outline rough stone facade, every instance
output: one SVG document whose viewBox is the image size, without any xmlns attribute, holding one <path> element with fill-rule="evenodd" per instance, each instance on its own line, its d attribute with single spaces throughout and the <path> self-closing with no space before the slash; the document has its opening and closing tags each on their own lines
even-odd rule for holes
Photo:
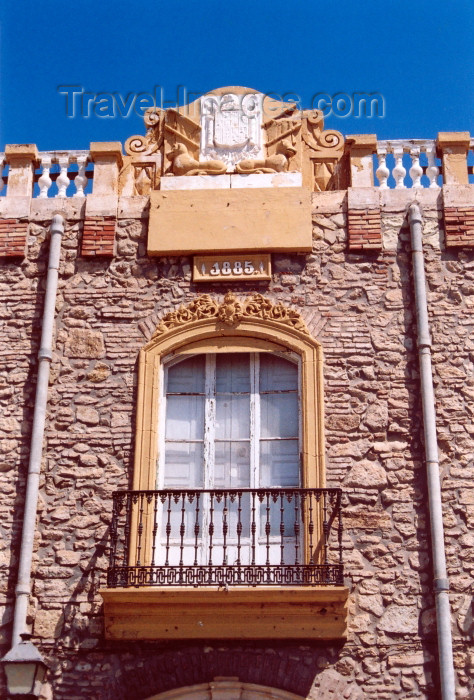
<svg viewBox="0 0 474 700">
<path fill-rule="evenodd" d="M 230 285 L 191 282 L 191 257 L 147 258 L 145 214 L 117 220 L 115 257 L 84 258 L 83 221 L 68 217 L 62 248 L 55 335 L 35 546 L 32 596 L 29 615 L 34 640 L 52 669 L 43 697 L 58 700 L 114 700 L 146 697 L 173 688 L 211 681 L 216 676 L 237 677 L 240 681 L 278 687 L 313 700 L 370 698 L 395 700 L 438 697 L 437 652 L 420 396 L 408 228 L 405 211 L 409 198 L 394 197 L 381 214 L 382 251 L 349 252 L 344 192 L 313 194 L 314 248 L 310 255 L 274 254 L 272 282 L 231 284 L 237 297 L 256 291 L 298 310 L 323 348 L 327 484 L 344 488 L 344 568 L 350 591 L 347 641 L 334 643 L 212 643 L 109 642 L 104 639 L 99 587 L 105 586 L 112 491 L 131 486 L 138 354 L 163 314 L 205 292 L 221 299 Z M 473 571 L 474 469 L 474 321 L 474 261 L 472 250 L 445 250 L 441 207 L 434 196 L 421 197 L 437 409 L 446 541 L 451 591 L 453 639 L 459 698 L 470 698 L 474 661 L 469 641 L 473 631 L 470 589 Z M 49 221 L 36 218 L 29 223 L 27 255 L 24 260 L 1 262 L 0 485 L 0 557 L 1 655 L 9 648 L 17 560 L 19 548 L 47 262 Z"/>
</svg>

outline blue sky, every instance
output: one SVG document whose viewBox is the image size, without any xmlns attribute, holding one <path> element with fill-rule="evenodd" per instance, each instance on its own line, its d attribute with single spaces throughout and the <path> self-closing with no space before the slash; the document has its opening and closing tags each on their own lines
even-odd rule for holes
<svg viewBox="0 0 474 700">
<path fill-rule="evenodd" d="M 128 116 L 100 116 L 99 96 L 89 101 L 89 114 L 77 95 L 73 115 L 68 117 L 63 86 L 74 86 L 88 93 L 113 95 L 124 114 L 138 93 L 154 93 L 155 86 L 162 86 L 165 100 L 176 104 L 177 88 L 200 94 L 224 85 L 243 85 L 282 95 L 291 93 L 307 109 L 316 95 L 375 93 L 384 97 L 384 117 L 327 116 L 325 126 L 349 133 L 376 133 L 379 138 L 435 138 L 438 131 L 474 130 L 474 5 L 472 0 L 341 0 L 337 2 L 262 0 L 156 0 L 145 3 L 120 0 L 82 0 L 78 2 L 51 0 L 5 0 L 1 9 L 0 144 L 34 142 L 40 150 L 87 149 L 90 141 L 125 140 L 132 134 L 145 132 L 136 101 Z"/>
</svg>

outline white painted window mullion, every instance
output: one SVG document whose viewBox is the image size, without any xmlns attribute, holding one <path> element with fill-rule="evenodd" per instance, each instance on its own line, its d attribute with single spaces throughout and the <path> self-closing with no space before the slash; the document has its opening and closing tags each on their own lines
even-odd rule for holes
<svg viewBox="0 0 474 700">
<path fill-rule="evenodd" d="M 205 401 L 204 424 L 203 464 L 203 489 L 210 489 L 214 487 L 215 430 L 216 407 L 215 390 L 216 364 L 215 355 L 207 353 L 205 365 Z M 210 498 L 209 494 L 203 494 L 201 505 L 202 510 L 201 555 L 201 561 L 204 563 L 208 561 L 210 511 Z"/>
<path fill-rule="evenodd" d="M 250 357 L 250 488 L 259 488 L 259 466 L 260 436 L 260 405 L 259 382 L 259 368 L 260 364 L 259 359 L 259 353 L 252 353 Z"/>
<path fill-rule="evenodd" d="M 205 384 L 205 415 L 204 438 L 204 489 L 214 488 L 214 472 L 215 450 L 215 430 L 216 408 L 216 356 L 212 354 L 206 354 L 206 361 Z"/>
</svg>

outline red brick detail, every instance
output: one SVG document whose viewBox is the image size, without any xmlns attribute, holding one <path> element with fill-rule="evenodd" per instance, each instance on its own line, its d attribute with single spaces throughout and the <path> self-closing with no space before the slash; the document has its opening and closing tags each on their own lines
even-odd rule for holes
<svg viewBox="0 0 474 700">
<path fill-rule="evenodd" d="M 381 221 L 381 211 L 377 208 L 373 209 L 354 209 L 348 211 L 348 247 L 350 251 L 375 250 L 382 250 Z"/>
<path fill-rule="evenodd" d="M 474 247 L 474 207 L 450 207 L 444 209 L 445 234 L 446 242 L 446 247 Z"/>
<path fill-rule="evenodd" d="M 114 256 L 114 250 L 116 222 L 116 217 L 107 217 L 97 216 L 85 219 L 84 223 L 82 239 L 82 255 L 90 257 L 95 256 Z"/>
<path fill-rule="evenodd" d="M 28 221 L 21 221 L 17 219 L 0 219 L 0 257 L 25 257 L 28 225 Z"/>
</svg>

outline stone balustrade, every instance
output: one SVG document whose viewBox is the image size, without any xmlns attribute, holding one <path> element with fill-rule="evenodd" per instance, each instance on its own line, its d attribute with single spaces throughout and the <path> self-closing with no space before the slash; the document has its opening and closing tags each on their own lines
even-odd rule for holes
<svg viewBox="0 0 474 700">
<path fill-rule="evenodd" d="M 427 187 L 435 189 L 439 188 L 438 179 L 440 168 L 436 158 L 436 141 L 423 139 L 405 140 L 399 140 L 383 140 L 377 142 L 377 152 L 378 166 L 375 173 L 380 189 L 386 189 L 392 186 L 396 189 L 419 188 Z M 428 161 L 423 164 L 423 160 Z"/>
<path fill-rule="evenodd" d="M 375 134 L 346 136 L 346 152 L 349 162 L 349 185 L 353 187 L 378 187 L 382 189 L 437 189 L 442 185 L 468 185 L 473 166 L 468 166 L 468 154 L 473 148 L 474 141 L 470 137 L 469 132 L 440 132 L 436 140 L 418 139 L 378 140 Z"/>
<path fill-rule="evenodd" d="M 68 196 L 68 190 L 71 185 L 74 188 L 70 196 L 84 197 L 88 179 L 86 172 L 86 167 L 89 161 L 89 151 L 54 151 L 52 152 L 43 152 L 38 154 L 41 173 L 38 179 L 39 198 L 46 198 L 51 196 L 62 197 Z M 53 179 L 50 169 L 55 165 L 59 166 L 59 174 Z M 77 165 L 77 171 L 71 170 L 71 166 Z"/>
<path fill-rule="evenodd" d="M 93 176 L 93 171 L 86 172 L 87 167 L 91 160 L 89 151 L 78 150 L 70 151 L 55 151 L 37 152 L 35 145 L 21 145 L 7 146 L 5 152 L 0 154 L 0 194 L 7 197 L 37 197 L 41 199 L 51 197 L 84 197 L 88 181 Z"/>
<path fill-rule="evenodd" d="M 438 189 L 442 185 L 458 184 L 467 185 L 472 180 L 473 166 L 468 164 L 468 156 L 474 149 L 474 141 L 468 132 L 439 132 L 437 140 L 423 139 L 413 139 L 377 140 L 376 134 L 352 135 L 346 137 L 345 144 L 346 159 L 344 168 L 347 172 L 340 182 L 353 187 L 377 187 L 381 189 Z M 7 197 L 32 197 L 40 199 L 59 197 L 86 197 L 88 181 L 93 180 L 92 195 L 119 195 L 119 174 L 123 163 L 121 144 L 117 142 L 103 143 L 91 143 L 89 151 L 81 150 L 37 152 L 35 144 L 7 145 L 4 153 L 0 153 L 0 195 Z"/>
</svg>

